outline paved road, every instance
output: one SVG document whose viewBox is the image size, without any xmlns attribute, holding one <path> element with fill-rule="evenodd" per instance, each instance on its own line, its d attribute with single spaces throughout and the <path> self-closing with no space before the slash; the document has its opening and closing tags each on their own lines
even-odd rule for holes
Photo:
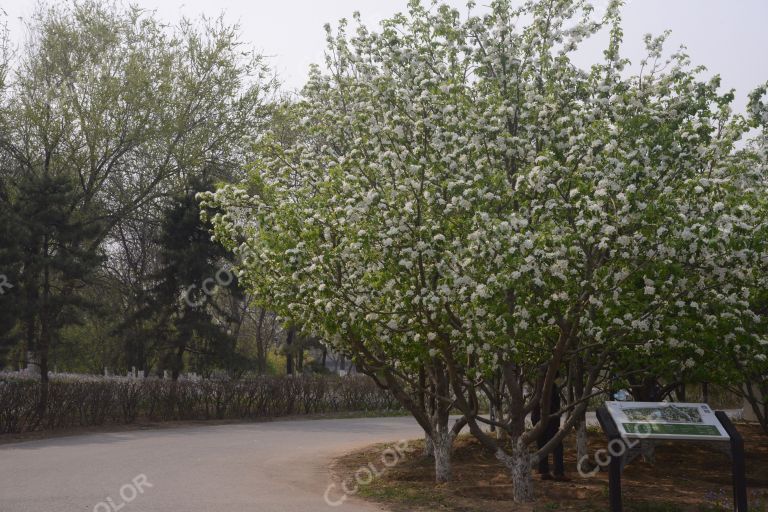
<svg viewBox="0 0 768 512">
<path fill-rule="evenodd" d="M 327 466 L 334 457 L 370 444 L 418 438 L 423 435 L 413 419 L 407 418 L 303 420 L 236 425 L 195 427 L 84 435 L 0 446 L 0 512 L 354 512 L 375 512 L 383 510 L 352 497 L 336 508 L 326 504 L 325 495 L 330 483 Z M 329 501 L 337 501 L 344 493 L 335 486 L 328 495 Z M 372 461 L 376 470 L 384 467 L 380 459 Z M 595 424 L 594 414 L 588 414 L 588 423 Z"/>
<path fill-rule="evenodd" d="M 216 512 L 373 512 L 381 509 L 352 498 L 339 507 L 328 507 L 324 495 L 330 483 L 327 466 L 332 457 L 372 443 L 418 438 L 421 431 L 411 418 L 307 420 L 236 425 L 191 427 L 168 430 L 146 430 L 67 437 L 0 446 L 0 512 Z M 335 487 L 328 497 L 335 502 L 342 494 Z"/>
</svg>

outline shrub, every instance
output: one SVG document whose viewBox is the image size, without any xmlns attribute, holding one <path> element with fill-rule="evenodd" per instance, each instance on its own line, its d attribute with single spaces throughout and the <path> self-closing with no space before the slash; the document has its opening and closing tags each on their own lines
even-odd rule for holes
<svg viewBox="0 0 768 512">
<path fill-rule="evenodd" d="M 42 418 L 38 407 L 41 388 L 40 382 L 20 374 L 0 374 L 0 434 L 110 424 L 129 424 L 138 420 L 164 421 L 183 420 L 233 419 L 237 420 L 326 413 L 390 411 L 400 409 L 395 399 L 377 387 L 367 376 L 334 377 L 324 376 L 302 376 L 298 377 L 270 376 L 237 381 L 225 380 L 180 381 L 63 375 L 54 376 L 49 384 L 48 403 Z"/>
</svg>

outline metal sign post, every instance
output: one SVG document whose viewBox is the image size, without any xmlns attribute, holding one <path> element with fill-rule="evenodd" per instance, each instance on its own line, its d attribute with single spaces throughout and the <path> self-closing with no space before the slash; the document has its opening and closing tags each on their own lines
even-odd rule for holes
<svg viewBox="0 0 768 512">
<path fill-rule="evenodd" d="M 624 463 L 623 459 L 631 442 L 637 443 L 644 439 L 658 439 L 688 441 L 709 441 L 713 440 L 730 441 L 734 503 L 734 512 L 748 512 L 744 445 L 743 438 L 723 411 L 712 412 L 706 404 L 681 404 L 628 402 L 624 403 L 609 402 L 597 409 L 597 418 L 602 429 L 609 441 L 609 500 L 611 512 L 623 512 L 621 475 Z M 651 414 L 651 418 L 638 420 L 638 415 Z M 680 414 L 689 414 L 692 416 L 680 418 Z"/>
<path fill-rule="evenodd" d="M 610 446 L 615 446 L 617 442 L 623 444 L 624 442 L 613 419 L 605 406 L 601 406 L 596 412 L 597 418 L 603 431 L 608 438 L 609 442 L 609 502 L 611 512 L 623 512 L 623 506 L 621 482 L 621 456 L 614 455 L 617 451 Z"/>
<path fill-rule="evenodd" d="M 747 512 L 748 508 L 746 478 L 746 472 L 744 442 L 742 437 L 724 411 L 716 411 L 716 416 L 730 437 L 730 442 L 732 457 L 732 472 L 734 499 L 734 512 Z"/>
</svg>

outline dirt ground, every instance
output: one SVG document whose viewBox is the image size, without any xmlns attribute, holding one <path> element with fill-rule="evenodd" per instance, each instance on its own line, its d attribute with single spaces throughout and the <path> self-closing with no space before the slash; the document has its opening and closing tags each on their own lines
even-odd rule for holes
<svg viewBox="0 0 768 512">
<path fill-rule="evenodd" d="M 501 512 L 518 511 L 608 511 L 607 473 L 601 472 L 590 478 L 581 478 L 576 471 L 575 445 L 572 437 L 566 440 L 566 468 L 572 482 L 535 481 L 537 500 L 533 506 L 522 506 L 512 503 L 512 482 L 494 456 L 468 436 L 457 440 L 453 458 L 453 481 L 449 484 L 436 485 L 433 481 L 432 460 L 423 457 L 423 441 L 413 441 L 406 455 L 392 468 L 386 470 L 381 457 L 385 446 L 373 446 L 337 459 L 331 468 L 338 479 L 350 479 L 362 467 L 376 468 L 381 475 L 368 485 L 360 486 L 359 496 L 385 504 L 397 511 Z M 699 443 L 666 443 L 657 446 L 654 464 L 638 458 L 626 467 L 623 476 L 624 505 L 627 512 L 711 512 L 732 510 L 731 466 L 729 456 L 715 446 Z M 748 489 L 751 511 L 768 512 L 768 437 L 753 425 L 740 424 L 737 428 L 744 434 L 747 454 Z M 603 434 L 597 431 L 590 431 L 590 452 L 607 447 Z"/>
</svg>

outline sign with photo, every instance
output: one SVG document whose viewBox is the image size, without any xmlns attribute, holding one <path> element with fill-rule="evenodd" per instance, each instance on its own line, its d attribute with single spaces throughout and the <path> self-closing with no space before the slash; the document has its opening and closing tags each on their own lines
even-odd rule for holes
<svg viewBox="0 0 768 512">
<path fill-rule="evenodd" d="M 727 442 L 730 438 L 710 407 L 706 404 L 700 403 L 637 402 L 628 402 L 608 401 L 605 405 L 618 428 L 620 433 L 623 438 L 686 440 L 722 440 Z"/>
</svg>

